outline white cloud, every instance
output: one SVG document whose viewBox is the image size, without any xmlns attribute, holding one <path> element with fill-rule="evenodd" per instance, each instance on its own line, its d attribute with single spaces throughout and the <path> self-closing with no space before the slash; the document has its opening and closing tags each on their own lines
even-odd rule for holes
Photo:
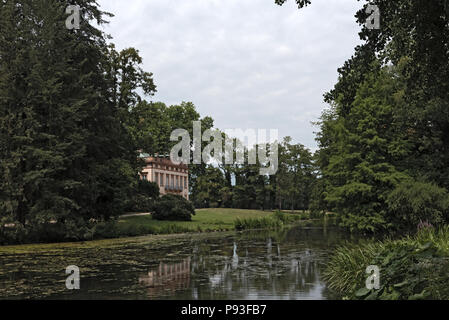
<svg viewBox="0 0 449 320">
<path fill-rule="evenodd" d="M 358 40 L 358 28 L 354 16 L 361 3 L 355 0 L 315 0 L 310 7 L 298 10 L 293 0 L 288 1 L 283 7 L 276 6 L 273 0 L 126 0 L 99 0 L 102 9 L 116 14 L 105 30 L 112 35 L 118 48 L 136 47 L 144 59 L 145 69 L 154 73 L 158 92 L 153 99 L 171 104 L 191 100 L 197 107 L 202 116 L 209 115 L 213 117 L 217 128 L 277 128 L 282 136 L 291 135 L 294 140 L 314 149 L 316 145 L 313 132 L 317 130 L 309 122 L 317 120 L 325 106 L 322 95 L 332 88 L 337 79 L 337 70 L 351 55 Z"/>
</svg>

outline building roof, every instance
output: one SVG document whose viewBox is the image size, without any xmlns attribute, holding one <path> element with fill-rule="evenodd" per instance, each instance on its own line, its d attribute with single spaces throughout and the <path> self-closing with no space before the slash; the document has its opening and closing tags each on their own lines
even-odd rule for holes
<svg viewBox="0 0 449 320">
<path fill-rule="evenodd" d="M 188 170 L 188 166 L 187 165 L 182 163 L 178 165 L 174 164 L 170 159 L 170 158 L 163 156 L 142 156 L 144 154 L 141 154 L 141 159 L 142 157 L 147 165 L 148 164 L 155 163 L 172 167 L 185 169 Z"/>
</svg>

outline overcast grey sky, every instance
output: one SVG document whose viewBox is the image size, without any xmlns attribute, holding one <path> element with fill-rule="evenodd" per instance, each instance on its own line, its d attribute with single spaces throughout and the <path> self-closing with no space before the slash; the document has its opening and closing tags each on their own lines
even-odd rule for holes
<svg viewBox="0 0 449 320">
<path fill-rule="evenodd" d="M 153 72 L 158 91 L 152 100 L 164 102 L 169 105 L 187 101 L 193 102 L 202 116 L 209 115 L 215 119 L 215 127 L 222 129 L 240 128 L 245 129 L 279 129 L 280 136 L 290 136 L 296 141 L 316 150 L 313 121 L 317 121 L 326 105 L 323 101 L 323 94 L 332 88 L 337 80 L 337 69 L 352 55 L 354 47 L 360 42 L 358 35 L 359 29 L 354 16 L 362 4 L 355 0 L 314 0 L 310 7 L 298 10 L 294 0 L 290 0 L 282 7 L 276 5 L 273 0 L 99 0 L 102 9 L 115 14 L 105 31 L 113 36 L 113 41 L 119 49 L 134 47 L 139 50 L 144 60 L 144 70 Z"/>
</svg>

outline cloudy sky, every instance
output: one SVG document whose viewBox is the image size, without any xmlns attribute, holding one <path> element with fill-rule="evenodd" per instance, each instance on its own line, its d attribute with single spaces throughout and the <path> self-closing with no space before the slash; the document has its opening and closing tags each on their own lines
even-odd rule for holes
<svg viewBox="0 0 449 320">
<path fill-rule="evenodd" d="M 354 16 L 361 3 L 355 0 L 314 0 L 310 7 L 298 10 L 293 0 L 289 0 L 281 7 L 274 4 L 273 0 L 99 0 L 102 9 L 115 15 L 104 30 L 111 34 L 118 49 L 133 47 L 137 48 L 144 60 L 144 70 L 153 72 L 158 91 L 152 100 L 164 102 L 169 105 L 187 101 L 193 102 L 202 116 L 209 115 L 215 119 L 215 127 L 222 129 L 279 129 L 280 136 L 290 135 L 295 141 L 315 150 L 316 145 L 314 132 L 318 129 L 310 123 L 317 120 L 326 105 L 323 101 L 323 93 L 331 89 L 337 80 L 337 69 L 353 54 L 353 49 L 359 42 L 358 35 L 359 29 Z"/>
</svg>

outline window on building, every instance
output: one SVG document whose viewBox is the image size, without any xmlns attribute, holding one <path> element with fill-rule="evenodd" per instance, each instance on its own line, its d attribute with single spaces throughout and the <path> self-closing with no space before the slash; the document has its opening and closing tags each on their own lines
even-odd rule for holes
<svg viewBox="0 0 449 320">
<path fill-rule="evenodd" d="M 160 184 L 158 183 L 159 181 L 159 176 L 157 172 L 155 174 L 155 183 Z"/>
<path fill-rule="evenodd" d="M 161 172 L 160 177 L 160 186 L 163 186 L 163 175 Z"/>
<path fill-rule="evenodd" d="M 166 174 L 166 186 L 169 186 L 169 176 L 170 175 Z"/>
<path fill-rule="evenodd" d="M 184 188 L 187 189 L 187 177 L 184 177 Z"/>
</svg>

